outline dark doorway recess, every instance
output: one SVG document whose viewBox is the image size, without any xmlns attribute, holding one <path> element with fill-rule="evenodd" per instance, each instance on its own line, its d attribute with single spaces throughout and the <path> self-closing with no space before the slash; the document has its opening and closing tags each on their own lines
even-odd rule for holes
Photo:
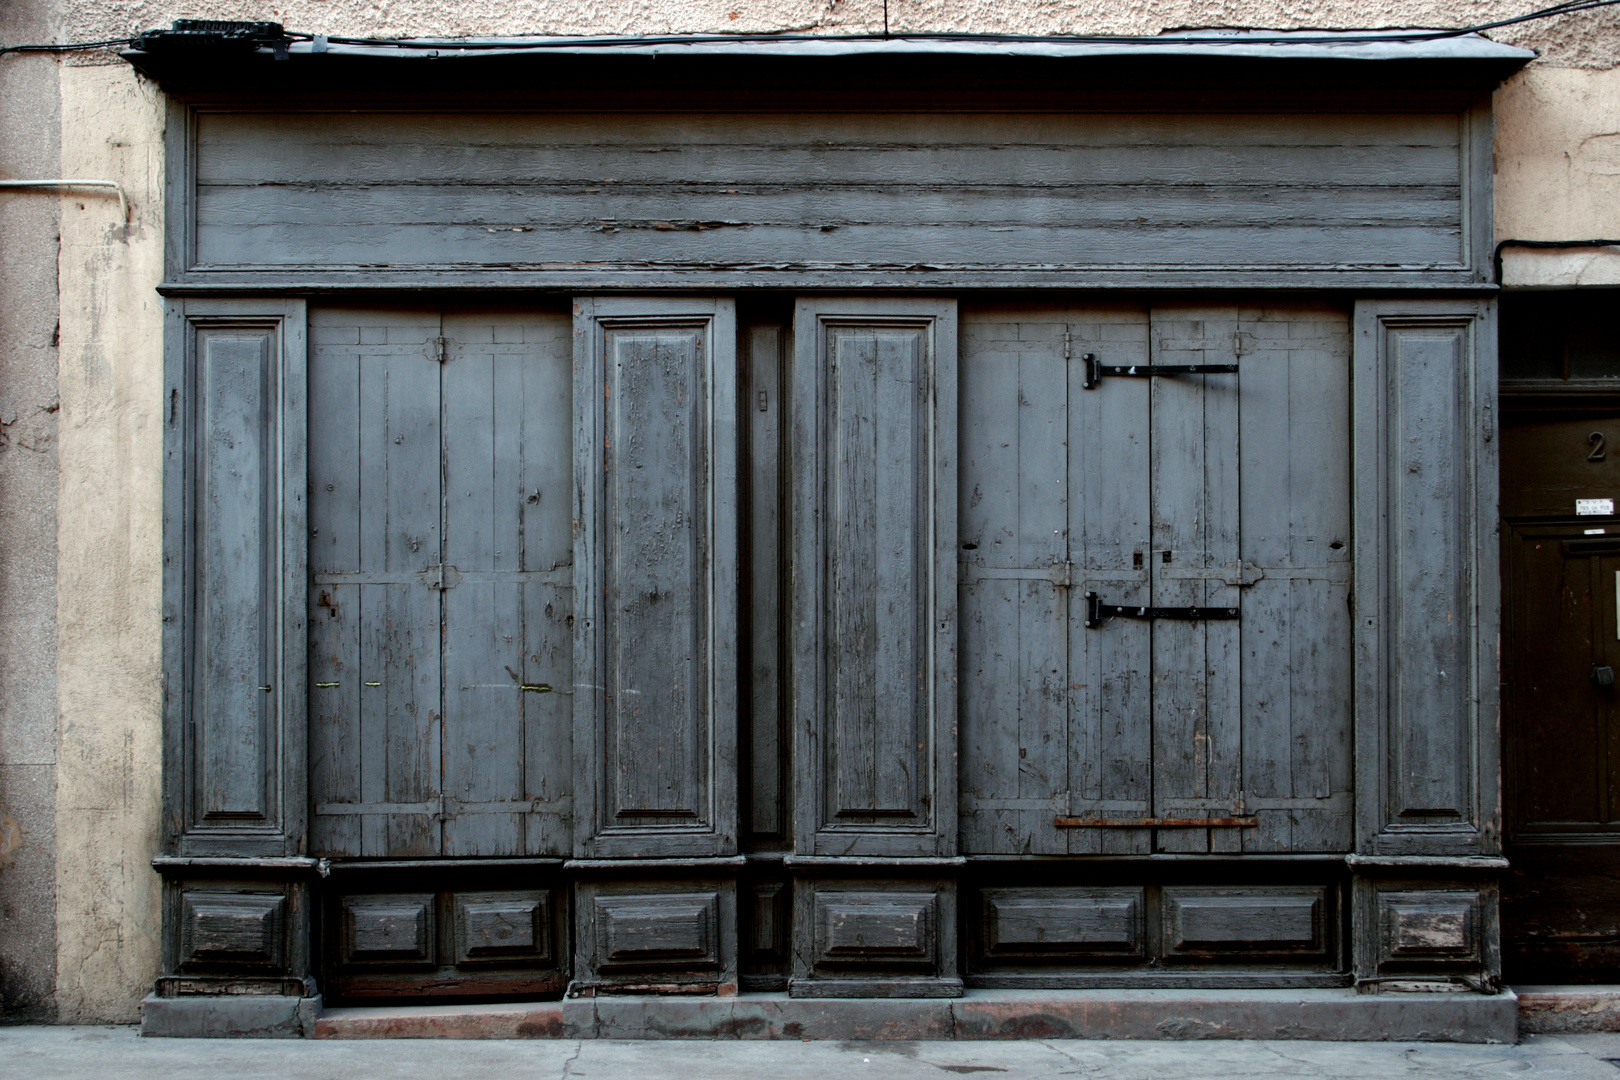
<svg viewBox="0 0 1620 1080">
<path fill-rule="evenodd" d="M 1614 684 L 1620 660 L 1620 518 L 1612 513 L 1620 486 L 1620 341 L 1614 333 L 1613 291 L 1583 291 L 1505 296 L 1502 311 L 1503 711 L 1506 849 L 1512 868 L 1503 884 L 1504 976 L 1519 982 L 1611 982 L 1620 977 L 1620 692 Z"/>
</svg>

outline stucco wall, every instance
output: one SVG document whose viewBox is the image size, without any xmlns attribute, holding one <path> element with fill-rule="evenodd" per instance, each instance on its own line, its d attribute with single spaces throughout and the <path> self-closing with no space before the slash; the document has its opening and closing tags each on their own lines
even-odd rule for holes
<svg viewBox="0 0 1620 1080">
<path fill-rule="evenodd" d="M 57 424 L 56 278 L 58 201 L 51 192 L 0 191 L 0 1011 L 7 1020 L 48 1019 L 54 1015 L 55 968 L 54 803 L 57 713 L 55 671 Z M 59 175 L 60 140 L 56 60 L 43 55 L 0 59 L 0 176 L 17 179 Z M 47 39 L 58 30 L 54 11 L 45 0 L 13 0 L 0 6 L 0 42 Z"/>
<path fill-rule="evenodd" d="M 162 97 L 119 65 L 68 67 L 62 76 L 63 171 L 75 176 L 118 180 L 129 195 L 132 220 L 120 222 L 117 200 L 101 196 L 63 198 L 61 205 L 60 473 L 58 543 L 58 677 L 60 716 L 56 802 L 58 927 L 57 1004 L 63 1021 L 130 1020 L 158 970 L 159 882 L 149 863 L 159 843 L 161 748 L 161 514 L 162 300 L 154 290 L 162 271 Z"/>
<path fill-rule="evenodd" d="M 64 1019 L 130 1019 L 158 971 L 158 881 L 148 865 L 158 838 L 160 752 L 161 316 L 161 94 L 106 56 L 74 58 L 61 78 L 62 170 L 125 183 L 134 220 L 124 229 L 110 201 L 68 197 L 62 201 L 58 654 L 60 717 L 56 775 L 58 998 Z M 373 35 L 611 34 L 787 30 L 849 34 L 882 28 L 882 0 L 468 0 L 288 0 L 284 3 L 63 0 L 62 41 L 114 37 L 186 17 L 277 19 L 296 31 Z M 1500 91 L 1498 212 L 1501 234 L 1530 238 L 1613 235 L 1620 229 L 1620 71 L 1620 7 L 1504 30 L 1498 38 L 1543 49 L 1546 56 Z M 1337 27 L 1458 24 L 1502 15 L 1502 4 L 1457 0 L 1169 2 L 1050 0 L 1011 5 L 1002 0 L 890 0 L 890 29 L 1044 33 L 1077 32 L 1146 34 L 1188 26 Z"/>
</svg>

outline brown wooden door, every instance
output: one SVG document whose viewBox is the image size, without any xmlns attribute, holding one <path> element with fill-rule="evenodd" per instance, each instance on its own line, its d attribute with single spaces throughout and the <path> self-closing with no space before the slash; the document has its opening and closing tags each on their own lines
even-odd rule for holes
<svg viewBox="0 0 1620 1080">
<path fill-rule="evenodd" d="M 1504 433 L 1504 613 L 1503 690 L 1507 851 L 1512 864 L 1503 892 L 1504 972 L 1511 981 L 1610 981 L 1620 974 L 1620 694 L 1612 682 L 1620 664 L 1620 520 L 1611 515 L 1576 515 L 1575 498 L 1614 499 L 1619 493 L 1605 447 L 1610 434 L 1620 436 L 1620 420 L 1573 418 L 1512 425 Z"/>
</svg>

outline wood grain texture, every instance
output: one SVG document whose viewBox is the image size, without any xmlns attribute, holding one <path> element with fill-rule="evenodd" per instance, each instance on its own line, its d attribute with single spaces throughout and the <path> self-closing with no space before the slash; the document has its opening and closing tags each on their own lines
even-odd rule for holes
<svg viewBox="0 0 1620 1080">
<path fill-rule="evenodd" d="M 784 592 L 783 505 L 787 493 L 781 448 L 784 421 L 783 352 L 787 327 L 760 324 L 743 330 L 747 353 L 745 364 L 746 382 L 740 405 L 748 418 L 747 468 L 748 664 L 749 686 L 747 744 L 744 772 L 747 812 L 746 831 L 762 842 L 782 842 L 788 831 L 787 781 L 788 737 L 785 727 L 783 652 Z"/>
<path fill-rule="evenodd" d="M 793 577 L 796 767 L 796 850 L 803 854 L 912 856 L 954 854 L 956 838 L 956 427 L 956 334 L 954 301 L 800 300 L 795 323 L 793 430 L 795 563 Z"/>
<path fill-rule="evenodd" d="M 1140 959 L 1146 955 L 1145 896 L 1140 887 L 1055 887 L 1051 888 L 987 888 L 981 893 L 982 945 L 985 955 L 996 962 L 1049 961 L 1059 958 L 1088 957 Z"/>
<path fill-rule="evenodd" d="M 442 329 L 437 311 L 326 309 L 311 315 L 311 579 L 309 586 L 312 728 L 313 849 L 325 855 L 420 856 L 441 854 L 442 739 L 441 596 L 422 577 L 442 562 L 441 374 L 432 343 Z"/>
<path fill-rule="evenodd" d="M 1158 851 L 1342 852 L 1350 847 L 1349 326 L 1341 307 L 1307 302 L 1195 309 L 1113 304 L 1066 307 L 982 301 L 964 310 L 962 367 L 961 580 L 962 837 L 973 854 L 1147 853 L 1149 829 L 1059 827 L 1058 821 L 1232 818 L 1259 823 L 1252 829 L 1159 830 Z M 1110 619 L 1094 630 L 1083 627 L 1086 589 L 1117 603 L 1241 607 L 1240 621 L 1204 623 Z M 1081 359 L 1089 352 L 1108 365 L 1238 363 L 1240 374 L 1104 378 L 1094 390 L 1082 389 Z"/>
<path fill-rule="evenodd" d="M 572 703 L 567 692 L 572 676 L 572 560 L 571 331 L 560 314 L 457 313 L 442 320 L 447 356 L 441 372 L 443 391 L 444 567 L 454 568 L 453 587 L 443 588 L 444 708 L 443 732 L 444 855 L 569 855 L 572 849 Z"/>
<path fill-rule="evenodd" d="M 1366 302 L 1357 305 L 1356 324 L 1356 580 L 1358 850 L 1381 854 L 1445 855 L 1496 854 L 1500 844 L 1497 690 L 1498 542 L 1491 530 L 1496 519 L 1496 455 L 1493 418 L 1495 371 L 1494 305 L 1487 302 Z"/>
<path fill-rule="evenodd" d="M 735 879 L 716 880 L 697 873 L 680 880 L 581 881 L 576 887 L 578 918 L 573 935 L 575 960 L 572 987 L 576 990 L 599 987 L 634 992 L 681 990 L 677 992 L 735 992 L 738 978 L 737 891 Z"/>
<path fill-rule="evenodd" d="M 735 851 L 737 819 L 736 769 L 738 562 L 735 314 L 730 300 L 576 300 L 574 359 L 577 589 L 582 604 L 575 612 L 576 790 L 591 797 L 589 817 L 576 824 L 575 854 L 581 857 L 723 855 Z"/>
<path fill-rule="evenodd" d="M 165 542 L 166 792 L 168 841 L 176 855 L 298 855 L 304 844 L 305 719 L 302 597 L 295 583 L 306 575 L 304 305 L 296 301 L 197 301 L 172 308 L 169 317 L 165 441 Z"/>
<path fill-rule="evenodd" d="M 193 268 L 596 266 L 645 270 L 751 265 L 765 274 L 803 269 L 953 267 L 961 269 L 1091 267 L 1465 268 L 1471 241 L 1462 193 L 1476 164 L 1461 113 L 1306 114 L 1214 113 L 1197 117 L 1147 113 L 727 114 L 573 114 L 293 113 L 207 112 L 197 114 Z"/>
<path fill-rule="evenodd" d="M 572 511 L 570 335 L 566 317 L 537 313 L 319 309 L 312 315 L 312 540 L 315 557 L 308 589 L 313 664 L 315 844 L 323 855 L 565 855 L 571 851 L 572 683 Z"/>
</svg>

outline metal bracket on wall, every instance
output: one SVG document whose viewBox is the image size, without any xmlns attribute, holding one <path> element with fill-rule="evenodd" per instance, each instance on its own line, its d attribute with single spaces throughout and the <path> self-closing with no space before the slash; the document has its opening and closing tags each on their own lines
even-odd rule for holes
<svg viewBox="0 0 1620 1080">
<path fill-rule="evenodd" d="M 1102 603 L 1097 593 L 1088 591 L 1085 595 L 1086 605 L 1086 617 L 1083 625 L 1088 628 L 1098 628 L 1104 619 L 1116 617 L 1151 619 L 1171 619 L 1191 621 L 1208 620 L 1234 620 L 1240 618 L 1240 609 L 1235 607 L 1187 607 L 1120 605 Z"/>
<path fill-rule="evenodd" d="M 1236 374 L 1239 369 L 1237 364 L 1203 364 L 1181 365 L 1142 364 L 1134 365 L 1104 365 L 1099 362 L 1096 354 L 1087 353 L 1082 355 L 1084 370 L 1082 386 L 1086 390 L 1094 389 L 1104 375 L 1133 377 L 1171 376 L 1195 374 Z"/>
</svg>

